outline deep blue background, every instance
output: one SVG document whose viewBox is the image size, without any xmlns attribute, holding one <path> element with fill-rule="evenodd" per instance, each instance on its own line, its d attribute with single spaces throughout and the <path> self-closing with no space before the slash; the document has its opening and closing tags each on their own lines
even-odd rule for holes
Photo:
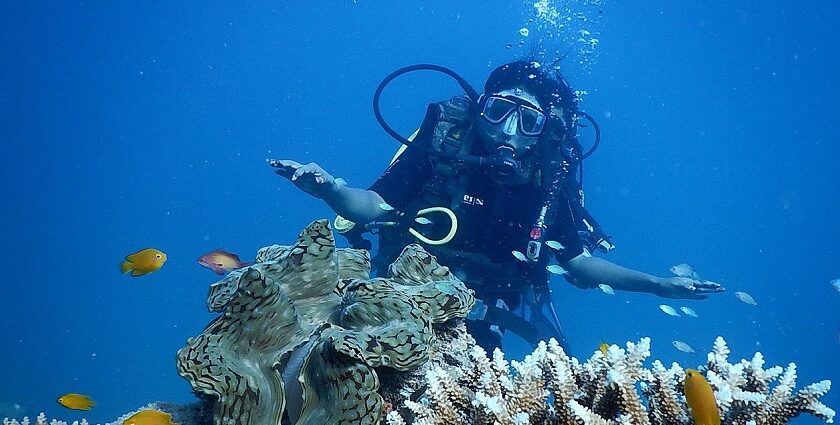
<svg viewBox="0 0 840 425">
<path fill-rule="evenodd" d="M 215 275 L 195 264 L 196 256 L 220 246 L 249 258 L 262 245 L 292 242 L 299 230 L 313 219 L 333 216 L 324 205 L 296 191 L 265 166 L 267 156 L 318 162 L 353 185 L 366 186 L 379 174 L 398 145 L 381 132 L 370 111 L 372 91 L 383 76 L 401 66 L 424 61 L 448 65 L 479 86 L 492 68 L 527 52 L 527 47 L 504 47 L 521 39 L 518 31 L 533 14 L 529 5 L 518 2 L 341 0 L 332 2 L 128 2 L 1 2 L 0 9 L 0 171 L 3 187 L 0 240 L 3 275 L 0 285 L 0 402 L 14 402 L 65 420 L 86 417 L 102 423 L 152 400 L 191 401 L 190 386 L 175 371 L 174 354 L 211 319 L 203 301 Z M 705 353 L 716 335 L 724 335 L 737 359 L 761 350 L 770 365 L 798 363 L 800 387 L 825 378 L 840 383 L 837 369 L 840 296 L 827 282 L 840 276 L 838 257 L 838 163 L 840 159 L 839 6 L 826 1 L 735 1 L 715 6 L 701 2 L 606 2 L 599 30 L 599 57 L 588 71 L 572 56 L 562 63 L 573 86 L 588 91 L 581 106 L 598 118 L 605 136 L 600 150 L 587 164 L 588 205 L 620 247 L 607 257 L 620 264 L 665 276 L 673 263 L 690 262 L 706 278 L 724 283 L 730 291 L 705 302 L 672 302 L 641 294 L 606 295 L 557 282 L 557 305 L 577 356 L 587 356 L 601 340 L 619 342 L 652 336 L 654 357 L 692 367 L 705 359 L 676 351 L 670 341 L 682 339 Z M 408 134 L 420 120 L 426 103 L 458 93 L 458 87 L 444 77 L 425 73 L 396 81 L 383 99 L 386 116 Z M 149 245 L 167 252 L 170 261 L 159 272 L 136 279 L 118 274 L 121 257 Z M 54 400 L 66 391 L 91 394 L 99 405 L 83 415 L 59 407 Z M 656 307 L 663 302 L 694 307 L 700 319 L 667 317 Z M 749 291 L 759 303 L 756 308 L 736 301 L 735 290 Z M 840 409 L 840 389 L 835 388 L 822 401 Z M 522 346 L 511 340 L 510 356 L 522 356 Z"/>
</svg>

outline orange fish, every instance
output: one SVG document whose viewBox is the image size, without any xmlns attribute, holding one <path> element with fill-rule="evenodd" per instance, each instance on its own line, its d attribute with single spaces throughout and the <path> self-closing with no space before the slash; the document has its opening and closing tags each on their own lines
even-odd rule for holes
<svg viewBox="0 0 840 425">
<path fill-rule="evenodd" d="M 255 264 L 251 262 L 242 262 L 239 257 L 235 254 L 227 252 L 221 249 L 218 249 L 207 253 L 198 258 L 198 263 L 202 266 L 207 267 L 217 274 L 221 275 L 240 268 L 249 266 Z"/>
<path fill-rule="evenodd" d="M 180 425 L 177 423 L 173 423 L 171 415 L 167 413 L 156 410 L 142 410 L 123 421 L 123 425 Z"/>
<path fill-rule="evenodd" d="M 148 248 L 129 255 L 125 257 L 125 261 L 121 265 L 121 272 L 126 273 L 130 271 L 132 276 L 141 276 L 159 270 L 167 260 L 166 254 L 154 248 Z"/>
<path fill-rule="evenodd" d="M 721 421 L 712 388 L 700 372 L 693 369 L 686 369 L 684 388 L 687 403 L 689 406 L 696 425 L 720 425 Z"/>
</svg>

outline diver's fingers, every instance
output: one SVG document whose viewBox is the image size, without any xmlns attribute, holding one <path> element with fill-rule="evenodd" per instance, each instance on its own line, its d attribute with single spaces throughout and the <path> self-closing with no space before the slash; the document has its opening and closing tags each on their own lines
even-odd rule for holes
<svg viewBox="0 0 840 425">
<path fill-rule="evenodd" d="M 278 168 L 292 168 L 296 169 L 301 167 L 301 164 L 295 161 L 289 160 L 267 159 L 267 162 L 270 166 Z"/>
<path fill-rule="evenodd" d="M 310 175 L 316 184 L 322 184 L 325 180 L 321 171 L 317 168 L 305 167 L 301 175 L 306 174 Z"/>
<path fill-rule="evenodd" d="M 292 180 L 294 181 L 295 180 L 306 173 L 311 169 L 310 165 L 302 165 L 297 168 L 292 176 Z"/>
<path fill-rule="evenodd" d="M 319 184 L 324 183 L 326 180 L 324 173 L 319 165 L 311 163 L 298 168 L 292 176 L 292 181 L 296 180 L 300 177 L 304 175 L 311 175 L 316 183 Z"/>
<path fill-rule="evenodd" d="M 675 285 L 680 286 L 690 291 L 694 291 L 698 288 L 695 286 L 701 282 L 689 278 L 681 277 L 675 277 L 671 279 Z"/>
<path fill-rule="evenodd" d="M 699 289 L 699 287 L 696 291 L 696 292 L 706 294 L 712 294 L 725 292 L 725 290 L 723 289 Z"/>
<path fill-rule="evenodd" d="M 708 297 L 709 295 L 722 292 L 722 290 L 716 289 L 703 289 L 699 288 L 692 292 L 692 299 L 704 299 Z"/>
<path fill-rule="evenodd" d="M 276 168 L 275 173 L 285 178 L 291 179 L 291 178 L 295 171 L 299 169 L 301 165 L 294 161 L 288 160 L 284 160 L 268 159 L 267 162 L 270 166 Z"/>
<path fill-rule="evenodd" d="M 695 290 L 707 293 L 716 293 L 725 292 L 725 289 L 722 287 L 699 287 Z"/>
<path fill-rule="evenodd" d="M 292 178 L 294 180 L 305 174 L 310 173 L 312 173 L 312 169 L 311 164 L 307 164 L 299 167 L 295 171 Z"/>
<path fill-rule="evenodd" d="M 717 283 L 709 281 L 696 282 L 697 291 L 701 291 L 711 293 L 724 292 L 725 288 L 721 285 Z"/>
</svg>

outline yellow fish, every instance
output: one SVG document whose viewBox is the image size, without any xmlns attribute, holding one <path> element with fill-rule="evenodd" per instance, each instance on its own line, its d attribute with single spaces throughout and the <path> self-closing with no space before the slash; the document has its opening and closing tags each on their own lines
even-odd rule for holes
<svg viewBox="0 0 840 425">
<path fill-rule="evenodd" d="M 156 271 L 161 268 L 167 259 L 166 254 L 154 248 L 148 248 L 129 255 L 125 257 L 125 261 L 121 264 L 121 272 L 126 273 L 130 271 L 132 276 L 141 276 Z"/>
<path fill-rule="evenodd" d="M 608 345 L 607 343 L 602 341 L 599 345 L 599 349 L 604 356 L 605 357 L 607 356 L 609 347 L 609 343 Z"/>
<path fill-rule="evenodd" d="M 80 394 L 74 393 L 68 393 L 58 398 L 57 401 L 59 404 L 67 408 L 75 410 L 90 410 L 96 403 L 88 396 Z"/>
<path fill-rule="evenodd" d="M 684 391 L 687 403 L 689 406 L 696 425 L 720 425 L 721 421 L 713 391 L 710 385 L 699 371 L 692 369 L 686 369 L 686 373 L 684 387 Z"/>
<path fill-rule="evenodd" d="M 156 410 L 143 410 L 131 416 L 127 419 L 123 421 L 123 425 L 178 425 L 180 424 L 172 422 L 170 414 Z"/>
</svg>

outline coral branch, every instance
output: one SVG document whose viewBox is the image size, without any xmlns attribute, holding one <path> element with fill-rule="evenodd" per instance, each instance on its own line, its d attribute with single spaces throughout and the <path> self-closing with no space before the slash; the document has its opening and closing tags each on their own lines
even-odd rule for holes
<svg viewBox="0 0 840 425">
<path fill-rule="evenodd" d="M 43 412 L 36 417 L 35 422 L 30 422 L 30 419 L 27 417 L 22 418 L 20 422 L 18 420 L 11 418 L 4 418 L 2 423 L 5 425 L 89 425 L 88 421 L 84 419 L 80 421 L 74 421 L 71 423 L 54 419 L 49 421 Z"/>
<path fill-rule="evenodd" d="M 614 345 L 603 355 L 598 351 L 585 364 L 567 356 L 554 340 L 541 344 L 521 362 L 511 361 L 510 366 L 498 349 L 490 360 L 481 348 L 472 348 L 470 363 L 448 366 L 434 365 L 435 372 L 426 376 L 430 390 L 417 401 L 406 402 L 406 406 L 416 414 L 416 423 L 453 425 L 462 424 L 616 424 L 689 425 L 694 423 L 683 393 L 685 370 L 676 362 L 668 369 L 659 361 L 654 361 L 650 369 L 643 367 L 650 354 L 650 339 L 644 338 L 637 343 L 628 342 L 624 349 Z M 720 336 L 708 356 L 706 374 L 713 389 L 723 424 L 782 424 L 803 413 L 809 413 L 831 424 L 836 413 L 818 400 L 830 389 L 830 381 L 822 381 L 795 391 L 796 365 L 792 363 L 783 370 L 777 367 L 764 370 L 764 357 L 758 352 L 751 361 L 743 360 L 735 364 L 728 363 L 729 348 Z M 412 423 L 393 412 L 387 418 L 389 424 Z M 461 376 L 457 381 L 444 377 Z"/>
</svg>

